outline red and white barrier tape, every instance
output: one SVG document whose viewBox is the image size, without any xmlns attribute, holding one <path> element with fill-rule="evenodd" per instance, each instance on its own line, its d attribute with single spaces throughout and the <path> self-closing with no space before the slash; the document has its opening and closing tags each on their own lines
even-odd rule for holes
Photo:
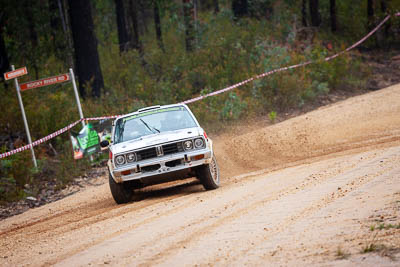
<svg viewBox="0 0 400 267">
<path fill-rule="evenodd" d="M 24 146 L 2 154 L 0 154 L 0 159 L 3 158 L 7 157 L 14 154 L 31 148 L 49 140 L 67 131 L 72 128 L 76 125 L 82 121 L 82 119 L 79 120 L 53 133 L 36 141 L 31 144 L 26 145 Z"/>
<path fill-rule="evenodd" d="M 306 62 L 277 69 L 264 73 L 260 74 L 241 82 L 220 90 L 204 95 L 181 102 L 187 104 L 195 102 L 206 98 L 212 96 L 216 95 L 232 90 L 250 82 L 273 74 L 279 72 L 287 70 L 305 66 L 314 62 L 312 61 L 308 61 Z M 346 49 L 332 56 L 324 58 L 325 61 L 329 61 L 339 56 L 344 53 L 349 51 L 353 49 L 362 43 L 377 31 L 391 16 L 389 14 L 383 21 L 364 37 L 354 44 Z M 396 16 L 400 16 L 400 12 L 396 14 Z"/>
<path fill-rule="evenodd" d="M 182 103 L 187 104 L 195 102 L 211 96 L 217 95 L 237 88 L 254 80 L 262 78 L 273 74 L 279 72 L 300 67 L 308 65 L 314 62 L 312 61 L 308 61 L 306 62 L 297 64 L 269 71 L 270 72 L 263 73 L 238 83 L 217 91 L 204 95 L 200 96 L 181 102 Z M 5 153 L 0 154 L 0 159 L 4 158 L 17 153 L 31 148 L 49 140 L 69 130 L 75 126 L 83 120 L 88 121 L 111 119 L 119 117 L 121 115 L 113 115 L 111 116 L 107 116 L 81 119 L 55 132 L 32 143 Z M 327 57 L 323 60 L 327 61 L 332 60 L 340 55 L 353 49 L 362 43 L 377 31 L 391 16 L 389 14 L 383 21 L 370 32 L 356 43 L 344 50 L 332 56 Z M 400 16 L 400 12 L 395 14 L 395 16 Z"/>
<path fill-rule="evenodd" d="M 2 154 L 0 154 L 0 159 L 3 158 L 7 157 L 22 151 L 29 149 L 47 141 L 61 134 L 66 132 L 78 124 L 82 121 L 93 121 L 117 118 L 117 117 L 121 115 L 114 115 L 110 116 L 107 116 L 90 118 L 86 118 L 78 120 L 59 130 L 32 143 L 24 146 Z"/>
</svg>

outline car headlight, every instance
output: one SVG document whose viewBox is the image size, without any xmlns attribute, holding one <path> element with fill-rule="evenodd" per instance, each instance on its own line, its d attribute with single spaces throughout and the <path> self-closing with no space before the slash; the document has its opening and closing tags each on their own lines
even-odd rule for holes
<svg viewBox="0 0 400 267">
<path fill-rule="evenodd" d="M 123 155 L 118 155 L 120 156 L 116 156 L 115 159 L 116 165 L 123 165 L 125 162 L 125 156 Z"/>
<path fill-rule="evenodd" d="M 126 156 L 127 161 L 128 163 L 132 163 L 132 162 L 136 161 L 136 154 L 134 153 L 128 153 Z"/>
<path fill-rule="evenodd" d="M 195 148 L 200 148 L 204 147 L 205 144 L 203 139 L 201 138 L 196 138 L 194 142 Z"/>
<path fill-rule="evenodd" d="M 183 144 L 185 150 L 189 150 L 193 149 L 193 144 L 192 140 L 186 140 L 188 141 L 184 141 Z"/>
</svg>

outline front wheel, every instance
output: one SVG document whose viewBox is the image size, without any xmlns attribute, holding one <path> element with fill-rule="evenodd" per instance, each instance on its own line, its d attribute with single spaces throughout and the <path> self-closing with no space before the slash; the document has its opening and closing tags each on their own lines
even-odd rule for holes
<svg viewBox="0 0 400 267">
<path fill-rule="evenodd" d="M 126 183 L 116 183 L 110 173 L 109 175 L 109 184 L 112 195 L 116 203 L 119 204 L 127 203 L 132 200 L 133 193 L 133 189 Z"/>
<path fill-rule="evenodd" d="M 198 168 L 197 172 L 197 176 L 203 185 L 203 187 L 207 190 L 212 190 L 218 188 L 220 183 L 220 177 L 219 168 L 215 157 L 213 154 L 212 160 L 210 164 L 203 165 Z"/>
</svg>

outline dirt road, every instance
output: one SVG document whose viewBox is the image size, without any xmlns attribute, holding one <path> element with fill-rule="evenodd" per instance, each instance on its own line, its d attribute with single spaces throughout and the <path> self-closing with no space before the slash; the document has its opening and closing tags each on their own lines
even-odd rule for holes
<svg viewBox="0 0 400 267">
<path fill-rule="evenodd" d="M 312 264 L 320 266 L 346 266 L 351 265 L 376 266 L 400 266 L 400 85 L 392 87 L 337 103 L 269 127 L 247 126 L 215 138 L 216 152 L 222 175 L 222 188 L 207 192 L 194 180 L 138 191 L 138 201 L 123 205 L 116 205 L 112 199 L 107 184 L 90 188 L 64 199 L 4 220 L 0 222 L 0 266 L 31 266 L 50 265 L 67 266 L 112 265 L 116 266 L 149 265 L 180 266 L 184 265 L 269 266 L 304 266 Z"/>
</svg>

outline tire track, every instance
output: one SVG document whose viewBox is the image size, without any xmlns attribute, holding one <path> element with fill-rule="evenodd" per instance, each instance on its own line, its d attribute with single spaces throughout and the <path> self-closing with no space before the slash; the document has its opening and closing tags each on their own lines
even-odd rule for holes
<svg viewBox="0 0 400 267">
<path fill-rule="evenodd" d="M 359 166 L 355 166 L 343 170 L 343 166 L 335 171 L 328 173 L 320 172 L 325 179 L 318 179 L 317 184 L 314 183 L 315 180 L 301 185 L 301 187 L 297 186 L 298 189 L 293 189 L 285 191 L 253 203 L 247 207 L 236 211 L 229 216 L 224 217 L 207 227 L 197 230 L 187 237 L 176 244 L 168 248 L 157 255 L 150 258 L 143 265 L 154 264 L 168 265 L 173 263 L 169 262 L 165 263 L 165 259 L 180 252 L 182 247 L 190 247 L 190 244 L 197 243 L 201 240 L 212 240 L 211 236 L 216 236 L 219 231 L 218 228 L 227 228 L 227 226 L 234 224 L 234 220 L 239 220 L 255 210 L 260 209 L 260 206 L 273 205 L 273 202 L 277 202 L 289 195 L 301 194 L 311 186 L 315 186 L 324 183 L 328 182 L 336 176 L 342 176 L 344 171 L 350 175 L 354 172 L 364 168 L 369 165 L 376 163 L 377 159 L 372 159 Z M 251 249 L 259 243 L 262 243 L 279 233 L 299 220 L 309 216 L 313 213 L 325 207 L 331 203 L 351 192 L 360 186 L 372 180 L 376 175 L 369 175 L 368 179 L 363 177 L 356 177 L 349 183 L 353 186 L 344 188 L 348 192 L 338 195 L 327 194 L 323 198 L 311 203 L 308 203 L 307 207 L 277 224 L 276 228 L 272 227 L 273 230 L 266 233 L 261 229 L 260 234 L 264 234 L 262 239 L 258 239 L 253 234 L 251 242 L 247 248 L 242 248 L 238 251 L 232 252 L 234 246 L 229 249 L 224 249 L 225 255 L 217 255 L 216 257 L 196 262 L 213 263 L 218 263 L 221 258 L 229 258 L 229 261 L 222 263 L 225 265 L 236 265 L 235 262 L 246 255 Z M 242 226 L 247 224 L 242 222 L 237 224 Z M 197 251 L 203 246 L 199 245 L 196 247 Z M 248 237 L 248 233 L 243 234 Z"/>
<path fill-rule="evenodd" d="M 260 246 L 273 237 L 287 230 L 292 225 L 303 219 L 309 217 L 316 212 L 347 196 L 357 190 L 361 187 L 380 178 L 387 173 L 397 173 L 400 169 L 399 165 L 400 161 L 399 150 L 398 150 L 388 155 L 392 159 L 389 161 L 384 161 L 384 164 L 378 165 L 382 162 L 380 157 L 369 164 L 376 166 L 379 166 L 379 169 L 373 173 L 368 173 L 356 176 L 351 180 L 352 174 L 365 168 L 366 165 L 361 166 L 343 175 L 350 180 L 345 184 L 340 186 L 340 190 L 335 191 L 314 202 L 299 213 L 292 216 L 290 218 L 279 224 L 279 226 L 266 234 L 261 240 L 255 241 L 250 246 L 238 253 L 233 257 L 230 258 L 229 264 L 240 265 L 240 259 L 249 254 L 250 251 L 255 249 L 255 247 Z M 270 254 L 267 254 L 256 262 L 261 262 L 272 258 Z M 396 162 L 396 164 L 392 163 Z"/>
<path fill-rule="evenodd" d="M 168 231 L 159 233 L 156 238 L 159 240 L 163 240 L 163 242 L 170 239 L 178 239 L 177 235 L 183 232 L 186 228 L 205 224 L 208 228 L 208 224 L 214 220 L 209 218 L 211 214 L 195 214 L 191 217 L 190 211 L 186 210 L 179 210 L 179 214 L 185 214 L 191 218 L 191 219 L 183 224 L 182 223 L 175 226 L 169 226 Z M 225 207 L 228 202 L 231 207 L 237 205 L 241 202 L 249 202 L 254 196 L 250 195 L 246 192 L 243 192 L 242 188 L 236 187 L 236 192 L 232 192 L 232 189 L 228 190 L 224 187 L 219 190 L 218 194 L 214 194 L 212 198 L 207 201 L 204 201 L 203 206 L 207 206 L 210 202 L 213 203 L 217 203 L 215 199 L 219 197 L 221 193 L 221 190 L 228 191 L 226 192 L 234 197 L 228 198 L 220 197 L 227 201 L 223 203 L 218 203 L 221 206 L 217 209 L 214 205 L 213 210 L 214 208 L 213 214 L 223 212 L 221 211 L 225 211 Z M 144 240 L 140 243 L 141 247 L 152 247 L 157 240 L 150 240 L 146 241 Z M 126 254 L 135 254 L 135 248 L 126 252 Z M 269 198 L 277 197 L 281 193 L 288 190 L 284 189 L 277 194 Z M 154 261 L 154 255 L 151 255 L 149 259 L 150 261 Z M 197 206 L 198 207 L 192 207 L 201 210 L 205 208 Z M 200 232 L 205 231 L 205 228 L 202 228 L 197 231 Z M 152 223 L 156 224 L 159 222 L 151 220 Z M 296 190 L 295 187 L 297 186 L 293 186 L 291 190 Z M 174 214 L 170 214 L 170 217 L 174 217 Z M 171 240 L 171 244 L 177 241 Z M 223 220 L 227 217 L 225 217 L 219 220 Z M 216 225 L 220 224 L 216 221 Z M 304 186 L 308 186 L 305 183 Z M 259 194 L 263 194 L 260 191 Z M 164 218 L 168 220 L 169 218 Z M 197 233 L 193 234 L 196 235 Z"/>
<path fill-rule="evenodd" d="M 142 261 L 143 265 L 157 263 L 157 260 L 162 260 L 165 255 L 170 255 L 186 244 L 192 242 L 221 225 L 225 225 L 234 220 L 242 216 L 260 205 L 264 205 L 269 202 L 277 200 L 289 194 L 294 194 L 320 183 L 328 179 L 332 176 L 340 174 L 344 170 L 349 170 L 355 167 L 355 163 L 346 163 L 342 166 L 335 162 L 328 164 L 328 169 L 315 174 L 311 174 L 298 182 L 292 184 L 289 188 L 285 188 L 272 194 L 267 197 L 261 197 L 265 194 L 263 187 L 258 185 L 252 186 L 260 190 L 255 194 L 248 194 L 248 192 L 244 192 L 244 198 L 241 198 L 240 194 L 233 192 L 229 189 L 229 193 L 236 196 L 234 203 L 228 201 L 232 206 L 236 206 L 234 210 L 225 210 L 226 202 L 222 203 L 217 210 L 214 203 L 212 214 L 201 214 L 197 217 L 193 217 L 192 220 L 187 221 L 158 234 L 156 239 L 163 240 L 164 245 L 156 250 L 163 253 L 153 254 L 146 256 L 147 260 Z M 154 246 L 155 240 L 151 239 L 140 243 L 141 247 L 145 247 Z M 355 161 L 364 162 L 376 156 L 372 154 L 365 156 L 361 159 Z M 223 212 L 227 214 L 218 218 L 209 218 L 213 214 L 220 214 Z M 136 246 L 128 251 L 124 254 L 129 255 L 135 254 Z M 184 236 L 185 229 L 191 229 L 191 234 Z M 268 179 L 264 179 L 260 183 L 268 184 Z M 318 175 L 322 177 L 318 180 L 312 178 Z M 181 209 L 180 213 L 186 214 L 189 212 Z M 165 243 L 174 244 L 166 248 Z M 214 198 L 207 201 L 215 203 Z M 246 185 L 254 181 L 246 181 Z M 224 193 L 218 192 L 218 196 Z M 201 207 L 193 207 L 201 210 Z M 238 205 L 241 203 L 245 203 L 245 205 Z M 255 202 L 252 199 L 260 200 Z M 292 168 L 294 173 L 296 168 Z M 223 195 L 222 199 L 226 199 Z"/>
<path fill-rule="evenodd" d="M 166 188 L 156 191 L 149 191 L 139 192 L 140 197 L 144 200 L 122 205 L 116 205 L 110 196 L 102 200 L 78 207 L 69 209 L 58 213 L 52 214 L 40 219 L 30 222 L 24 222 L 18 225 L 0 232 L 0 236 L 7 235 L 19 230 L 28 231 L 25 229 L 38 225 L 45 225 L 49 228 L 39 232 L 29 232 L 32 234 L 39 233 L 44 231 L 57 229 L 61 226 L 66 227 L 75 223 L 81 223 L 86 220 L 86 222 L 93 223 L 129 212 L 140 210 L 159 203 L 183 196 L 191 194 L 190 191 L 173 194 L 177 190 L 188 187 L 199 183 L 186 183 L 172 188 Z M 105 216 L 98 220 L 95 217 L 106 214 L 108 212 L 113 212 L 109 216 Z M 168 195 L 161 198 L 157 198 L 167 191 L 172 191 Z M 104 207 L 99 209 L 99 206 Z M 87 219 L 94 219 L 91 221 Z M 146 196 L 150 196 L 147 199 Z"/>
<path fill-rule="evenodd" d="M 136 223 L 132 228 L 146 222 L 154 220 L 161 216 L 164 216 L 170 213 L 183 208 L 188 205 L 192 205 L 197 199 L 189 197 L 194 193 L 190 190 L 186 190 L 188 186 L 192 186 L 192 184 L 184 184 L 179 186 L 160 190 L 153 194 L 153 192 L 141 192 L 145 195 L 149 194 L 153 195 L 162 195 L 166 192 L 169 194 L 183 189 L 184 191 L 178 194 L 174 194 L 165 198 L 159 198 L 118 206 L 114 204 L 110 197 L 107 202 L 112 204 L 112 207 L 99 211 L 95 209 L 89 209 L 89 216 L 78 217 L 84 215 L 86 210 L 80 211 L 76 214 L 66 213 L 66 217 L 54 218 L 56 226 L 47 223 L 48 220 L 34 223 L 26 227 L 22 227 L 6 235 L 1 239 L 0 244 L 2 248 L 8 248 L 8 254 L 16 248 L 10 247 L 9 241 L 11 240 L 17 245 L 22 242 L 35 242 L 38 246 L 42 242 L 48 243 L 49 242 L 58 243 L 54 241 L 62 237 L 73 235 L 82 228 L 88 228 L 93 230 L 97 224 L 110 220 L 107 224 L 112 224 L 115 219 L 130 213 L 142 212 L 144 220 Z M 124 231 L 125 230 L 120 228 L 112 233 L 104 233 L 94 240 L 89 240 L 73 249 L 67 253 L 63 252 L 60 258 L 64 258 L 71 254 L 77 253 L 89 246 L 95 245 Z M 175 206 L 166 206 L 163 210 L 156 215 L 151 215 L 151 209 L 155 206 L 169 202 L 181 198 L 190 200 L 188 201 L 179 201 Z M 53 257 L 49 257 L 53 259 L 46 264 L 53 264 L 57 261 Z"/>
<path fill-rule="evenodd" d="M 185 186 L 171 189 L 141 193 L 145 200 L 121 206 L 114 205 L 106 186 L 80 193 L 46 206 L 54 211 L 39 208 L 3 221 L 0 227 L 0 266 L 31 265 L 51 265 L 56 264 L 69 266 L 96 264 L 130 265 L 135 264 L 152 265 L 213 264 L 245 265 L 249 259 L 256 264 L 266 263 L 277 248 L 268 244 L 273 241 L 278 245 L 281 234 L 288 235 L 287 228 L 292 229 L 301 222 L 305 222 L 329 206 L 336 207 L 338 203 L 364 186 L 379 181 L 379 177 L 398 172 L 400 148 L 400 85 L 347 100 L 266 128 L 260 128 L 240 136 L 235 133 L 222 136 L 220 142 L 216 142 L 216 153 L 223 163 L 221 167 L 223 186 L 217 191 L 205 192 L 198 186 Z M 248 173 L 250 167 L 255 172 Z"/>
</svg>

